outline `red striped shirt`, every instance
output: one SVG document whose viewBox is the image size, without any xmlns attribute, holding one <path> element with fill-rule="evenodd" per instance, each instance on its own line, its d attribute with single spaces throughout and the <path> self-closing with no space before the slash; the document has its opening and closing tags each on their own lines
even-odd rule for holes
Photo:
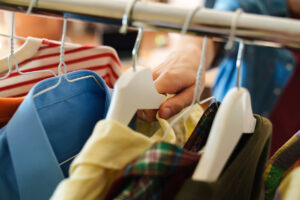
<svg viewBox="0 0 300 200">
<path fill-rule="evenodd" d="M 112 87 L 121 74 L 121 65 L 118 57 L 114 49 L 104 46 L 91 46 L 66 43 L 65 46 L 65 62 L 67 66 L 67 71 L 69 72 L 77 70 L 91 70 L 99 74 L 105 81 L 109 87 Z M 32 72 L 42 70 L 51 70 L 57 74 L 58 74 L 58 69 L 60 53 L 60 44 L 58 43 L 47 40 L 43 40 L 36 54 L 31 58 L 20 62 L 18 66 L 22 72 Z M 27 94 L 33 85 L 42 80 L 54 76 L 49 73 L 38 73 L 27 75 L 22 75 L 14 70 L 9 77 L 3 80 L 0 80 L 0 97 L 14 97 L 23 96 Z"/>
</svg>

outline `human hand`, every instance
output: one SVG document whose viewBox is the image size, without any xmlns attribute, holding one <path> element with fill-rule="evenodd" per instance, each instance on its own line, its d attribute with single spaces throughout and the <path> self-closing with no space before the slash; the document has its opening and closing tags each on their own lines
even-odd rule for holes
<svg viewBox="0 0 300 200">
<path fill-rule="evenodd" d="M 197 46 L 193 44 L 183 48 L 178 48 L 171 53 L 165 61 L 158 66 L 153 69 L 153 77 L 155 86 L 158 92 L 162 94 L 176 94 L 170 98 L 162 104 L 159 109 L 159 114 L 161 118 L 167 119 L 171 117 L 179 112 L 185 107 L 191 104 L 193 97 L 194 90 L 197 72 L 200 61 L 201 48 L 197 44 Z M 154 121 L 156 114 L 157 110 L 138 110 L 138 116 L 144 120 L 149 121 Z M 204 87 L 204 72 L 203 74 L 201 84 L 202 90 Z"/>
<path fill-rule="evenodd" d="M 204 38 L 189 36 L 182 36 L 180 41 L 172 52 L 163 63 L 153 69 L 153 77 L 155 86 L 158 92 L 164 94 L 176 94 L 173 96 L 159 106 L 159 116 L 162 118 L 167 119 L 180 112 L 184 108 L 192 103 L 197 73 L 200 61 L 202 43 Z M 212 41 L 214 40 L 207 38 L 204 67 L 200 84 L 200 91 L 203 91 L 205 80 L 205 70 L 212 62 L 219 48 L 219 44 Z M 139 110 L 137 113 L 140 118 L 147 121 L 155 121 L 157 110 Z"/>
</svg>

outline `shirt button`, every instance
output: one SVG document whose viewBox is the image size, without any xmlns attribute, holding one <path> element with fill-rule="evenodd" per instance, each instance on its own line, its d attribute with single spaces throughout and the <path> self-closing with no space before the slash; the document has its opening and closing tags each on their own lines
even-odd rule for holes
<svg viewBox="0 0 300 200">
<path fill-rule="evenodd" d="M 293 64 L 289 63 L 286 65 L 286 69 L 289 71 L 292 71 L 294 67 L 293 68 Z"/>
<path fill-rule="evenodd" d="M 276 96 L 280 95 L 281 91 L 281 89 L 279 88 L 275 88 L 273 91 L 274 95 L 278 95 Z"/>
</svg>

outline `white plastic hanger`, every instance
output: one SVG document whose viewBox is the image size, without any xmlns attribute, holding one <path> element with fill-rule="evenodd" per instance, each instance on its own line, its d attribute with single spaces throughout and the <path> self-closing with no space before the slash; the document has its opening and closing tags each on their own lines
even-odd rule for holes
<svg viewBox="0 0 300 200">
<path fill-rule="evenodd" d="M 164 100 L 165 96 L 158 93 L 154 85 L 151 69 L 147 68 L 140 67 L 136 67 L 137 55 L 142 36 L 143 30 L 141 26 L 138 31 L 138 34 L 134 48 L 132 52 L 133 60 L 133 67 L 125 72 L 117 81 L 115 85 L 115 89 L 113 94 L 111 103 L 107 114 L 106 119 L 113 119 L 127 126 L 138 109 L 157 109 Z M 126 11 L 123 17 L 121 30 L 127 29 L 128 19 L 131 15 L 135 0 L 133 0 L 127 5 L 131 5 L 130 9 L 126 9 Z"/>
<path fill-rule="evenodd" d="M 54 72 L 50 70 L 42 70 L 30 72 L 27 72 L 25 73 L 20 70 L 18 65 L 18 61 L 14 51 L 14 43 L 15 35 L 14 37 L 15 31 L 15 16 L 13 11 L 12 13 L 12 20 L 11 24 L 12 24 L 11 28 L 10 43 L 10 54 L 7 59 L 8 61 L 8 71 L 6 75 L 0 78 L 0 80 L 2 80 L 10 76 L 10 75 L 12 71 L 12 63 L 11 61 L 13 57 L 14 61 L 14 62 L 16 70 L 19 74 L 23 75 L 41 73 L 50 73 L 54 76 L 56 76 L 55 72 Z M 29 47 L 27 46 L 31 43 L 26 42 L 18 51 L 20 52 L 22 49 L 24 52 L 24 48 Z M 31 40 L 26 40 L 29 41 Z M 33 41 L 32 39 L 31 41 Z"/>
<path fill-rule="evenodd" d="M 193 180 L 209 182 L 213 182 L 217 180 L 230 157 L 239 140 L 244 133 L 253 133 L 255 129 L 256 121 L 253 115 L 250 96 L 249 92 L 244 88 L 240 87 L 240 70 L 243 51 L 244 47 L 244 43 L 240 41 L 238 55 L 236 64 L 237 66 L 237 87 L 230 90 L 226 95 L 220 107 L 219 108 L 214 120 L 203 155 L 200 160 L 192 177 Z M 237 19 L 233 19 L 233 23 L 236 24 Z M 237 15 L 240 15 L 241 11 L 237 11 Z M 233 42 L 233 40 L 229 40 L 229 42 Z M 230 43 L 229 47 L 233 45 Z"/>
<path fill-rule="evenodd" d="M 65 41 L 67 24 L 67 20 L 68 19 L 64 18 L 63 25 L 63 29 L 61 42 L 60 51 L 60 62 L 58 68 L 58 73 L 59 78 L 56 84 L 37 93 L 33 95 L 34 98 L 44 93 L 54 89 L 59 86 L 62 80 L 62 78 L 65 78 L 69 83 L 89 78 L 95 79 L 94 80 L 99 86 L 99 87 L 103 88 L 103 86 L 99 82 L 95 76 L 91 75 L 81 77 L 73 79 L 69 79 L 67 76 L 67 66 L 65 63 L 64 57 L 65 51 Z M 62 68 L 61 70 L 62 65 L 64 68 L 64 73 L 62 73 Z"/>
</svg>

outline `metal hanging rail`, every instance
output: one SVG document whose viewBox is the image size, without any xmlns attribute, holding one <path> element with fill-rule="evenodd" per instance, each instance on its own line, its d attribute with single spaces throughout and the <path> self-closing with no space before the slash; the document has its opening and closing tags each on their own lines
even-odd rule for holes
<svg viewBox="0 0 300 200">
<path fill-rule="evenodd" d="M 300 21 L 293 19 L 266 16 L 242 13 L 239 17 L 237 23 L 236 35 L 239 39 L 243 39 L 245 43 L 258 45 L 296 49 L 300 49 Z M 122 18 L 127 2 L 123 0 L 39 0 L 37 7 L 34 7 L 32 12 L 36 14 L 49 15 L 61 17 L 65 13 L 81 14 L 87 16 L 96 17 L 102 20 L 108 21 L 111 23 L 121 24 Z M 172 32 L 176 32 L 180 31 L 186 17 L 190 10 L 186 8 L 177 7 L 173 5 L 167 4 L 147 2 L 137 2 L 134 7 L 132 21 L 137 22 L 142 22 L 146 27 L 144 28 L 154 30 Z M 228 38 L 230 30 L 232 19 L 235 15 L 235 12 L 226 12 L 203 8 L 195 16 L 192 20 L 188 34 L 206 35 L 211 36 L 217 39 L 221 39 Z M 31 0 L 0 0 L 0 9 L 25 12 Z"/>
</svg>

